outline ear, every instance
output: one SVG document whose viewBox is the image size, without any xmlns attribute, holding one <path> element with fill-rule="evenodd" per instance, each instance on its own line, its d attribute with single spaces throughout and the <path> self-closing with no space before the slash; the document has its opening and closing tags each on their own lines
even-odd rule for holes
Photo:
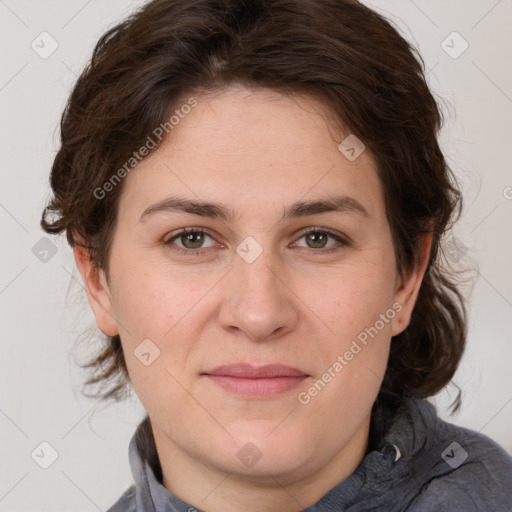
<svg viewBox="0 0 512 512">
<path fill-rule="evenodd" d="M 406 329 L 410 322 L 411 317 L 424 276 L 430 257 L 430 253 L 432 241 L 432 231 L 426 235 L 424 235 L 420 243 L 420 258 L 418 263 L 415 268 L 401 278 L 397 278 L 397 283 L 395 290 L 394 302 L 400 305 L 402 309 L 396 308 L 397 313 L 391 322 L 392 326 L 392 336 L 398 335 Z"/>
<path fill-rule="evenodd" d="M 114 336 L 120 333 L 115 320 L 110 289 L 108 285 L 104 271 L 98 268 L 91 259 L 91 255 L 89 250 L 75 244 L 74 251 L 74 255 L 77 266 L 85 286 L 88 300 L 99 328 L 103 333 L 109 336 Z"/>
</svg>

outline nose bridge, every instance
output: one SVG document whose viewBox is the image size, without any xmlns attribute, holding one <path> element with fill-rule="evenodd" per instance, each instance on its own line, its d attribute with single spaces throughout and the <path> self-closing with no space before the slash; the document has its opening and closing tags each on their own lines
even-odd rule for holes
<svg viewBox="0 0 512 512">
<path fill-rule="evenodd" d="M 274 271 L 272 271 L 272 263 L 271 258 L 265 258 L 261 257 L 259 260 L 249 264 L 243 261 L 238 261 L 235 267 L 234 277 L 240 285 L 240 298 L 245 298 L 264 299 L 269 303 L 278 298 L 279 292 L 278 288 L 279 282 Z"/>
<path fill-rule="evenodd" d="M 279 270 L 280 266 L 276 256 L 269 247 L 264 248 L 253 239 L 243 241 L 238 247 L 233 269 L 228 278 L 228 292 L 223 302 L 219 319 L 223 327 L 231 331 L 243 332 L 249 338 L 253 340 L 262 340 L 279 331 L 286 331 L 293 328 L 297 320 L 297 313 L 292 299 L 292 295 L 279 277 Z"/>
<path fill-rule="evenodd" d="M 276 277 L 274 273 L 271 269 L 274 266 L 279 266 L 276 255 L 271 246 L 271 241 L 270 237 L 263 239 L 263 237 L 258 237 L 259 242 L 253 236 L 247 236 L 236 248 L 236 256 L 234 262 L 234 273 L 237 279 L 246 284 L 246 291 L 252 291 L 268 292 L 276 285 L 275 281 Z"/>
</svg>

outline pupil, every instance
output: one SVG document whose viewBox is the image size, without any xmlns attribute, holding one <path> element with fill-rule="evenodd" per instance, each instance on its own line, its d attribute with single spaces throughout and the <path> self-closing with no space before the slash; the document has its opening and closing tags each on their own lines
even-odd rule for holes
<svg viewBox="0 0 512 512">
<path fill-rule="evenodd" d="M 313 244 L 320 244 L 318 245 L 314 245 L 315 248 L 321 247 L 319 248 L 325 247 L 326 237 L 324 233 L 310 233 L 309 236 Z"/>
<path fill-rule="evenodd" d="M 200 247 L 202 245 L 203 239 L 203 234 L 201 233 L 191 233 L 184 235 L 182 238 L 182 242 L 185 247 L 196 248 Z"/>
</svg>

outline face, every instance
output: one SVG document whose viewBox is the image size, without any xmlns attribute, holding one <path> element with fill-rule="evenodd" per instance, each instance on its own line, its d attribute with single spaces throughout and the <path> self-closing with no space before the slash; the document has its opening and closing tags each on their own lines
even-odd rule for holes
<svg viewBox="0 0 512 512">
<path fill-rule="evenodd" d="M 120 334 L 130 377 L 136 392 L 151 419 L 159 455 L 191 460 L 201 467 L 253 478 L 280 475 L 283 482 L 304 478 L 343 458 L 354 445 L 365 452 L 370 411 L 385 372 L 391 338 L 407 326 L 422 276 L 422 268 L 399 280 L 381 183 L 374 160 L 367 148 L 355 161 L 337 148 L 342 139 L 334 141 L 325 122 L 325 107 L 311 99 L 268 91 L 231 88 L 215 95 L 196 97 L 197 105 L 175 125 L 167 141 L 125 178 L 111 251 L 109 281 L 101 271 L 96 278 L 88 276 L 89 260 L 77 249 L 76 255 L 99 327 L 107 334 Z"/>
</svg>

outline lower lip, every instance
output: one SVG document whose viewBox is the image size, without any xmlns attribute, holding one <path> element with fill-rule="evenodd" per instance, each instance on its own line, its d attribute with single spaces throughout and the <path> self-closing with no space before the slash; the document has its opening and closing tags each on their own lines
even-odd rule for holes
<svg viewBox="0 0 512 512">
<path fill-rule="evenodd" d="M 306 378 L 306 376 L 290 377 L 254 378 L 246 378 L 215 375 L 205 375 L 215 383 L 221 387 L 236 394 L 248 397 L 269 397 L 274 396 L 298 387 Z"/>
</svg>

